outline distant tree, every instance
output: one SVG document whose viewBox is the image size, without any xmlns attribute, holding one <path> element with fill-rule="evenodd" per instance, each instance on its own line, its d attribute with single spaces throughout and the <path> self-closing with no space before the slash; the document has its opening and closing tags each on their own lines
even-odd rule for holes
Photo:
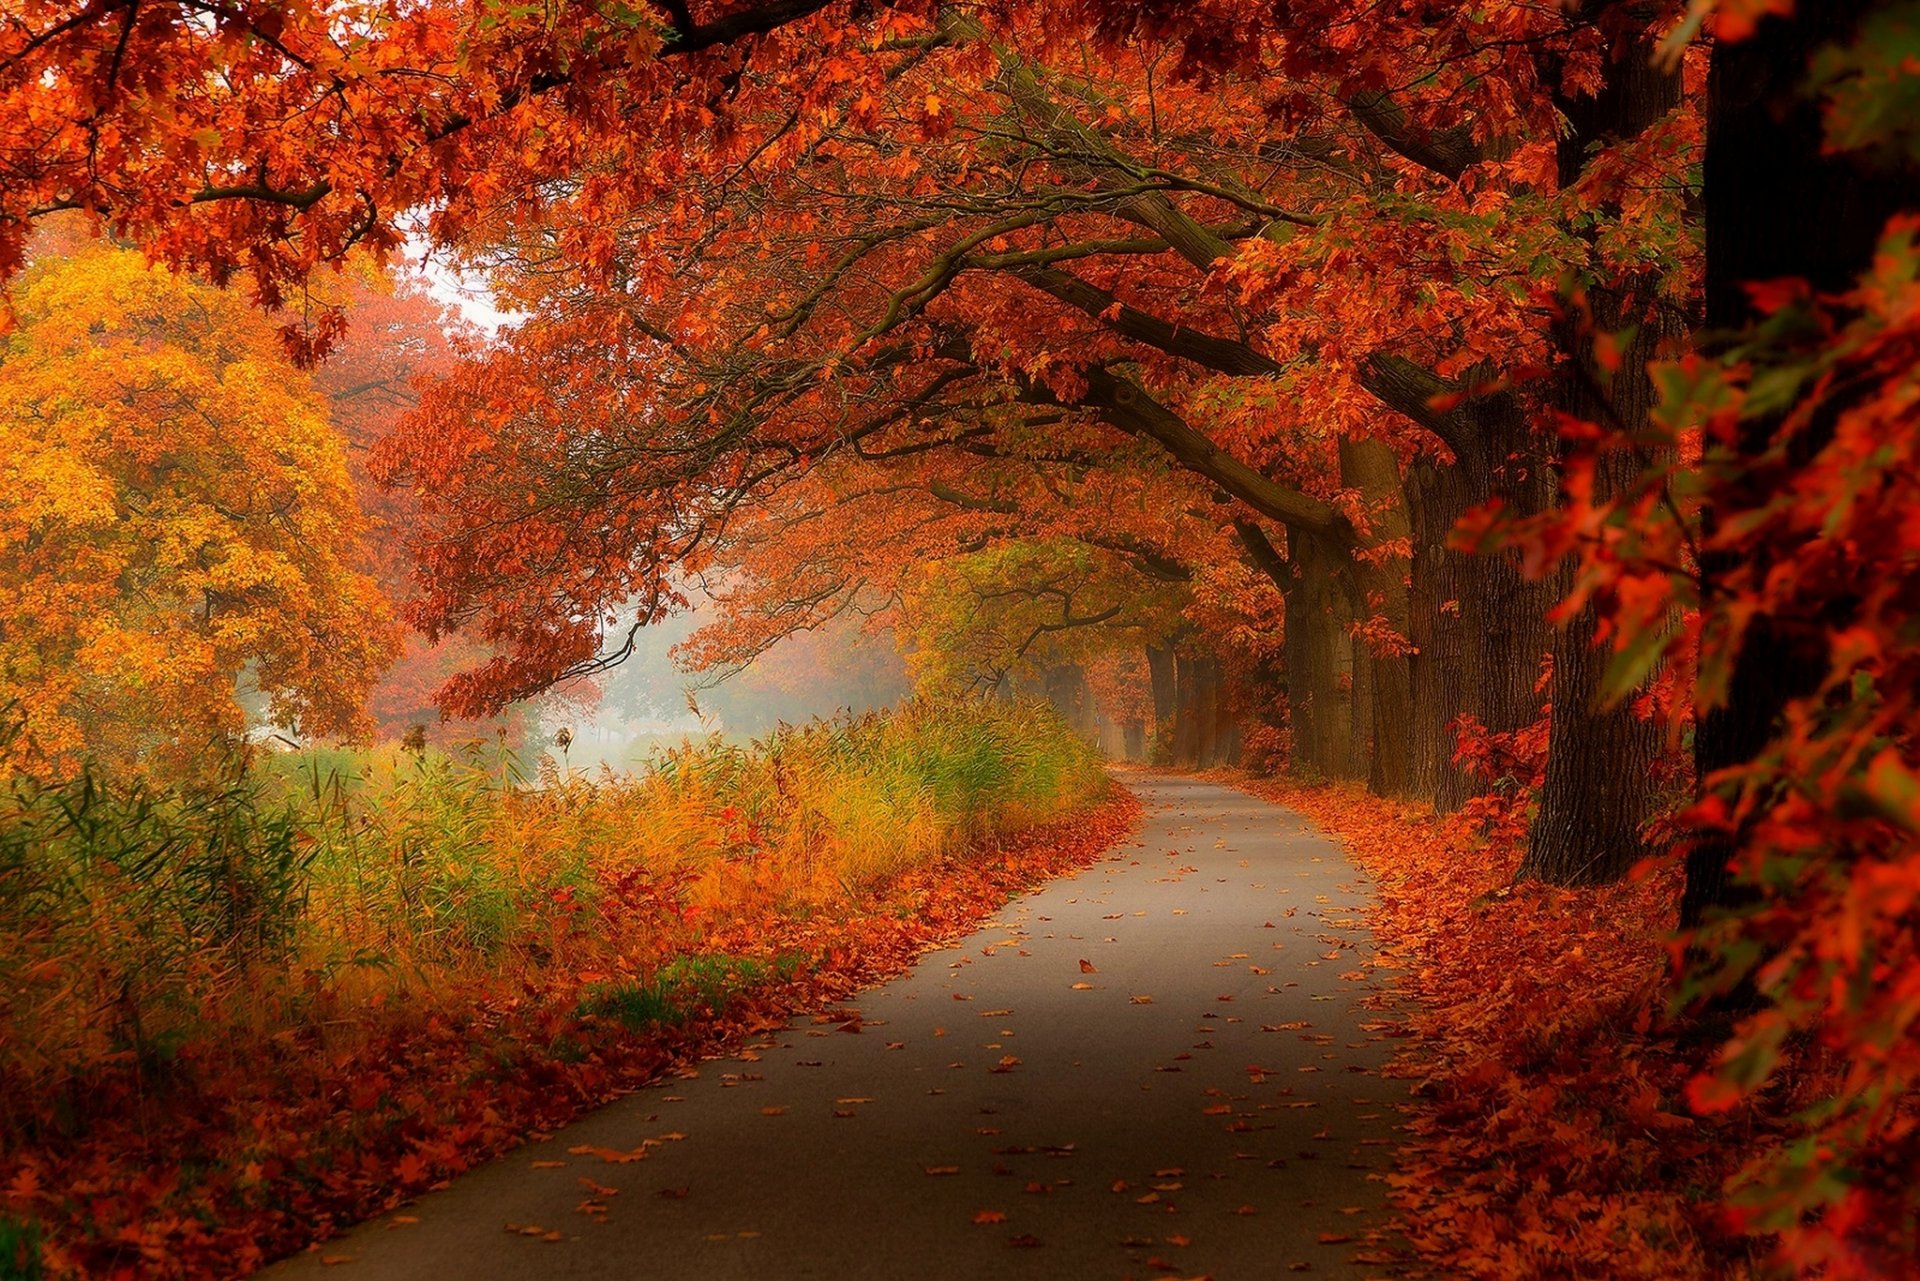
<svg viewBox="0 0 1920 1281">
<path fill-rule="evenodd" d="M 242 687 L 262 697 L 268 721 L 304 735 L 358 735 L 369 729 L 363 699 L 396 647 L 389 607 L 372 577 L 356 566 L 363 527 L 343 449 L 308 378 L 290 366 L 271 324 L 241 299 L 107 246 L 35 265 L 14 293 L 18 328 L 0 344 L 0 581 L 0 705 L 11 706 L 15 729 L 3 769 L 65 769 L 86 756 L 175 770 L 246 730 Z"/>
</svg>

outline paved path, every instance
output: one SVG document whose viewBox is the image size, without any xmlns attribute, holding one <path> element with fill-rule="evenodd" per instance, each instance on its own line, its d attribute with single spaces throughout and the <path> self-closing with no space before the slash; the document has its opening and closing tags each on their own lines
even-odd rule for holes
<svg viewBox="0 0 1920 1281">
<path fill-rule="evenodd" d="M 1365 1030 L 1367 984 L 1352 977 L 1371 950 L 1357 916 L 1366 891 L 1361 873 L 1294 813 L 1204 781 L 1134 772 L 1124 776 L 1148 807 L 1140 837 L 1089 869 L 1009 904 L 997 922 L 855 1002 L 865 1022 L 857 1036 L 803 1019 L 737 1055 L 618 1102 L 322 1249 L 338 1266 L 310 1254 L 275 1269 L 275 1278 L 631 1279 L 1076 1278 L 1364 1276 L 1381 1272 L 1348 1261 L 1355 1245 L 1319 1243 L 1322 1234 L 1356 1238 L 1381 1222 L 1382 1184 L 1368 1176 L 1389 1164 L 1398 1085 L 1375 1074 L 1386 1052 Z M 626 1164 L 569 1149 L 649 1152 Z"/>
</svg>

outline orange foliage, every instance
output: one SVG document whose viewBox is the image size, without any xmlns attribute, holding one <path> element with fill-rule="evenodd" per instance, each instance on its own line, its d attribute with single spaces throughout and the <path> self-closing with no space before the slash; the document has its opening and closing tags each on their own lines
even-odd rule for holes
<svg viewBox="0 0 1920 1281">
<path fill-rule="evenodd" d="M 247 727 L 237 686 L 250 686 L 263 696 L 265 720 L 310 735 L 354 734 L 366 729 L 360 704 L 395 644 L 389 611 L 373 581 L 357 567 L 361 522 L 343 451 L 307 378 L 289 366 L 266 321 L 240 299 L 147 264 L 131 251 L 98 245 L 39 263 L 16 290 L 17 330 L 0 342 L 0 703 L 16 722 L 6 733 L 7 768 L 62 772 L 85 756 L 182 768 Z"/>
</svg>

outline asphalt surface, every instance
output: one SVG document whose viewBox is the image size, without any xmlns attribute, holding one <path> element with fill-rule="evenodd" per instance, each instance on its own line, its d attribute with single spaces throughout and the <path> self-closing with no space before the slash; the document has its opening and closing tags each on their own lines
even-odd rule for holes
<svg viewBox="0 0 1920 1281">
<path fill-rule="evenodd" d="M 1364 875 L 1295 813 L 1206 781 L 1132 771 L 1122 776 L 1147 806 L 1141 833 L 1096 865 L 1010 903 L 994 923 L 857 1000 L 859 1031 L 804 1017 L 740 1052 L 632 1096 L 265 1274 L 274 1278 L 493 1279 L 1073 1278 L 1378 1276 L 1384 1269 L 1350 1258 L 1380 1226 L 1401 1086 L 1377 1073 L 1388 1055 L 1363 969 L 1372 951 L 1360 917 L 1368 891 Z"/>
</svg>

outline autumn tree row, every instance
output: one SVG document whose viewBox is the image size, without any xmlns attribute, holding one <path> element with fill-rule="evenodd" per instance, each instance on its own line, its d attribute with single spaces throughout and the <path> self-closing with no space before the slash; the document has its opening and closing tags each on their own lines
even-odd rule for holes
<svg viewBox="0 0 1920 1281">
<path fill-rule="evenodd" d="M 1729 0 L 1716 6 L 1594 1 L 1579 5 L 1107 0 L 837 6 L 820 0 L 541 12 L 447 3 L 335 10 L 271 0 L 221 7 L 105 0 L 6 18 L 3 252 L 41 210 L 77 207 L 216 279 L 245 271 L 263 303 L 281 303 L 352 246 L 393 247 L 408 216 L 490 272 L 525 324 L 437 388 L 375 467 L 420 494 L 428 536 L 415 620 L 437 636 L 470 628 L 496 655 L 446 688 L 450 707 L 481 711 L 603 664 L 604 642 L 677 606 L 690 576 L 725 575 L 736 612 L 702 643 L 715 662 L 876 598 L 915 614 L 936 667 L 1079 636 L 1105 656 L 1195 627 L 1242 687 L 1281 677 L 1294 764 L 1452 805 L 1474 786 L 1453 767 L 1457 725 L 1512 736 L 1549 721 L 1526 872 L 1576 884 L 1619 876 L 1645 849 L 1646 822 L 1665 800 L 1689 852 L 1690 981 L 1749 1010 L 1704 1106 L 1758 1089 L 1798 1029 L 1872 1065 L 1806 1126 L 1864 1171 L 1911 1168 L 1913 1129 L 1899 1111 L 1920 1059 L 1911 989 L 1916 819 L 1911 531 L 1914 224 L 1910 14 L 1893 4 Z M 1912 1191 L 1867 1175 L 1775 1180 L 1777 1217 L 1835 1267 L 1867 1258 Z M 338 336 L 324 304 L 286 335 L 308 357 Z"/>
</svg>

